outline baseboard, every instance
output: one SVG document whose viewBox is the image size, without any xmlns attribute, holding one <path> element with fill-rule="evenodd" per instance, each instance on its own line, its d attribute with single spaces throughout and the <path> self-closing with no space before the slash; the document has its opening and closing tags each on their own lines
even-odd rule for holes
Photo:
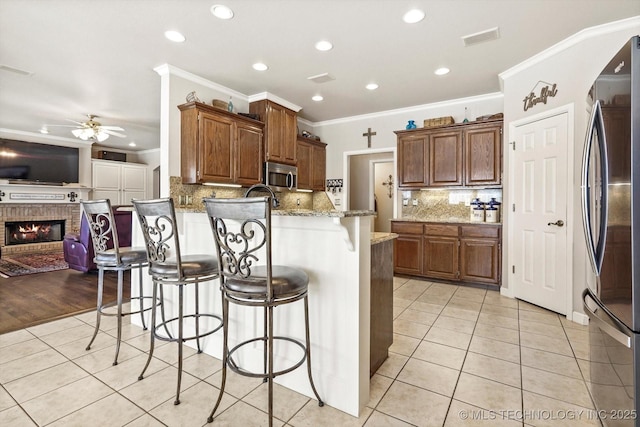
<svg viewBox="0 0 640 427">
<path fill-rule="evenodd" d="M 586 315 L 582 313 L 574 311 L 571 316 L 571 318 L 567 315 L 567 319 L 585 326 L 589 324 L 589 317 Z"/>
</svg>

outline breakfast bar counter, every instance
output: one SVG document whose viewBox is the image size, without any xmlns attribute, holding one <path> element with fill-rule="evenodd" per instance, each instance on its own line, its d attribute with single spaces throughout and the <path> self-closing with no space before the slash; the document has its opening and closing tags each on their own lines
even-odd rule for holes
<svg viewBox="0 0 640 427">
<path fill-rule="evenodd" d="M 309 277 L 309 305 L 312 371 L 316 388 L 326 404 L 357 417 L 369 399 L 370 349 L 371 243 L 371 220 L 374 213 L 370 211 L 314 211 L 298 210 L 282 211 L 274 210 L 272 214 L 273 264 L 288 265 L 304 269 Z M 182 254 L 216 253 L 207 213 L 177 209 L 176 213 L 180 238 Z M 231 305 L 230 322 L 234 322 L 229 335 L 230 347 L 248 338 L 261 335 L 263 328 L 263 313 L 259 310 Z M 299 302 L 278 308 L 274 311 L 275 326 L 274 333 L 304 341 L 303 303 Z M 200 285 L 200 312 L 222 313 L 219 283 L 215 280 Z M 310 397 L 314 398 L 305 369 L 298 369 L 274 379 L 277 383 Z M 287 348 L 276 347 L 275 366 L 284 366 L 299 358 L 299 349 L 295 346 L 282 346 Z M 222 354 L 222 332 L 205 337 L 203 351 L 220 359 Z M 258 347 L 248 351 L 242 363 L 251 369 L 259 370 L 262 365 L 262 349 Z M 170 303 L 177 300 L 177 290 L 165 286 L 165 298 L 169 300 L 165 307 L 169 313 L 178 309 Z M 134 220 L 132 246 L 143 246 L 143 239 L 138 222 Z M 145 293 L 151 291 L 151 278 L 144 274 Z M 136 294 L 137 275 L 132 276 L 132 297 Z M 186 302 L 194 299 L 188 294 L 194 289 L 187 289 Z M 185 334 L 195 325 L 185 323 Z M 140 322 L 136 316 L 131 322 Z"/>
</svg>

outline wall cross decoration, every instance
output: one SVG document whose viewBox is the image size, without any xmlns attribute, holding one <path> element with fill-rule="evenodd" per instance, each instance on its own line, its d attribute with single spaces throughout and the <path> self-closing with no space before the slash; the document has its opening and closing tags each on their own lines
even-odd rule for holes
<svg viewBox="0 0 640 427">
<path fill-rule="evenodd" d="M 392 198 L 393 196 L 393 184 L 394 184 L 392 176 L 393 175 L 389 175 L 389 177 L 386 181 L 382 182 L 383 187 L 384 186 L 387 186 L 388 194 L 389 198 Z"/>
<path fill-rule="evenodd" d="M 362 134 L 362 136 L 366 136 L 368 139 L 368 148 L 371 148 L 371 137 L 376 135 L 376 132 L 372 132 L 370 127 L 367 132 Z"/>
</svg>

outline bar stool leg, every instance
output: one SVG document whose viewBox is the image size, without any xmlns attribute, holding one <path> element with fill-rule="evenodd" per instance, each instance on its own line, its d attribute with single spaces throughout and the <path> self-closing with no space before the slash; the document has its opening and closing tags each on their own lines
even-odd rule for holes
<svg viewBox="0 0 640 427">
<path fill-rule="evenodd" d="M 304 299 L 305 321 L 306 348 L 307 364 L 307 370 L 310 384 L 314 393 L 318 400 L 318 405 L 323 408 L 324 403 L 320 397 L 315 387 L 312 376 L 311 367 L 311 348 L 309 326 L 308 296 L 305 296 Z"/>
<path fill-rule="evenodd" d="M 196 323 L 195 323 L 197 350 L 198 354 L 202 353 L 202 351 L 200 343 L 200 336 L 199 327 L 200 323 L 199 310 L 199 282 L 195 282 L 195 317 Z"/>
<path fill-rule="evenodd" d="M 269 305 L 267 309 L 268 315 L 268 382 L 268 405 L 269 423 L 269 427 L 273 426 L 273 358 L 273 307 Z"/>
<path fill-rule="evenodd" d="M 95 339 L 99 330 L 101 318 L 102 303 L 103 297 L 104 275 L 104 270 L 101 268 L 99 268 L 98 273 L 98 279 L 97 302 L 97 306 L 96 323 L 94 333 L 89 343 L 86 348 L 86 350 L 90 350 L 91 346 Z"/>
<path fill-rule="evenodd" d="M 222 300 L 223 322 L 223 343 L 222 366 L 222 375 L 219 395 L 215 405 L 208 418 L 207 417 L 207 422 L 210 423 L 213 421 L 213 416 L 218 408 L 221 402 L 224 393 L 226 382 L 227 367 L 228 359 L 228 320 L 229 302 L 225 299 L 223 291 L 222 293 Z"/>
<path fill-rule="evenodd" d="M 118 269 L 117 300 L 117 337 L 115 357 L 113 364 L 113 366 L 116 366 L 120 348 L 122 333 L 122 318 L 123 280 L 124 271 L 122 269 Z"/>
<path fill-rule="evenodd" d="M 178 374 L 177 385 L 176 398 L 173 405 L 179 405 L 180 403 L 179 397 L 180 393 L 181 379 L 182 375 L 183 341 L 183 298 L 184 284 L 178 285 L 179 295 L 179 300 L 178 327 Z"/>
<path fill-rule="evenodd" d="M 267 350 L 269 333 L 268 335 L 268 311 L 266 306 L 263 310 L 264 317 L 263 321 L 264 329 L 263 341 L 264 341 L 265 350 L 263 353 L 263 371 L 265 375 L 263 382 L 264 383 L 268 382 L 268 352 Z"/>
<path fill-rule="evenodd" d="M 157 292 L 159 284 L 155 281 L 153 281 L 152 304 L 151 324 L 149 353 L 147 361 L 143 369 L 138 378 L 138 380 L 142 380 L 144 378 L 144 374 L 150 363 L 153 356 L 154 349 L 155 345 L 156 323 L 157 299 Z M 164 310 L 164 304 L 161 305 L 163 312 Z M 160 291 L 162 295 L 163 293 L 162 287 Z"/>
<path fill-rule="evenodd" d="M 143 328 L 143 330 L 147 330 L 147 327 L 145 321 L 144 312 L 145 314 L 144 307 L 144 301 L 142 273 L 142 265 L 139 264 L 136 268 L 137 268 L 139 275 L 139 306 L 141 321 Z M 131 275 L 132 277 L 132 272 Z"/>
</svg>

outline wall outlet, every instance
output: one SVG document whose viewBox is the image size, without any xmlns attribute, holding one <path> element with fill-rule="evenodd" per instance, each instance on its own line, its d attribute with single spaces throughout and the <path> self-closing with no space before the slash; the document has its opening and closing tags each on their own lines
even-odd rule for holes
<svg viewBox="0 0 640 427">
<path fill-rule="evenodd" d="M 412 201 L 412 205 L 414 206 L 418 206 L 418 199 L 413 199 Z"/>
<path fill-rule="evenodd" d="M 408 206 L 409 202 L 409 199 L 403 199 L 403 206 Z"/>
</svg>

